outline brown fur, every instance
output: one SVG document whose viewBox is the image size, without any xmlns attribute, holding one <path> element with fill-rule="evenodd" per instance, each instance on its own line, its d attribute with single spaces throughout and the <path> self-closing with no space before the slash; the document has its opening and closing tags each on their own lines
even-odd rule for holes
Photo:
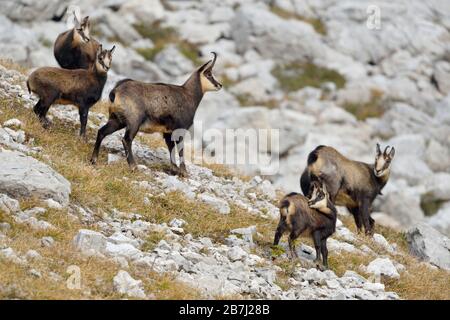
<svg viewBox="0 0 450 320">
<path fill-rule="evenodd" d="M 81 126 L 80 131 L 80 135 L 85 137 L 85 132 L 89 108 L 93 105 L 100 99 L 110 65 L 114 48 L 110 50 L 103 50 L 99 47 L 98 54 L 98 58 L 89 70 L 81 69 L 72 70 L 52 67 L 44 67 L 36 70 L 28 77 L 27 84 L 29 91 L 34 93 L 39 96 L 39 100 L 33 109 L 45 127 L 49 125 L 46 115 L 51 105 L 55 103 L 68 104 L 73 104 L 79 108 Z"/>
<path fill-rule="evenodd" d="M 169 151 L 172 168 L 172 172 L 182 175 L 186 174 L 183 152 L 183 136 L 177 137 L 176 141 L 172 139 L 172 133 L 178 129 L 189 129 L 193 123 L 195 113 L 203 96 L 206 91 L 211 91 L 213 86 L 218 91 L 222 86 L 211 76 L 216 57 L 214 52 L 214 59 L 209 61 L 195 71 L 183 85 L 178 85 L 159 83 L 146 83 L 129 79 L 125 79 L 118 82 L 110 94 L 111 105 L 109 111 L 109 122 L 99 130 L 95 147 L 90 161 L 95 164 L 101 143 L 104 137 L 122 128 L 127 127 L 123 141 L 128 163 L 133 168 L 135 163 L 131 147 L 132 141 L 138 131 L 149 133 L 159 132 L 163 134 Z M 180 160 L 180 167 L 176 165 L 174 149 L 176 143 Z M 211 86 L 206 85 L 210 82 Z"/>
<path fill-rule="evenodd" d="M 77 28 L 73 28 L 58 35 L 54 45 L 54 57 L 62 68 L 71 69 L 88 69 L 92 67 L 95 62 L 97 51 L 100 45 L 98 41 L 89 36 L 89 41 L 85 42 L 79 32 L 77 32 Z M 81 26 L 81 28 L 90 27 L 86 17 Z"/>
<path fill-rule="evenodd" d="M 382 176 L 377 177 L 374 172 L 374 165 L 348 159 L 332 147 L 326 146 L 320 146 L 311 152 L 308 158 L 308 164 L 303 173 L 301 179 L 301 187 L 304 194 L 310 193 L 310 185 L 311 181 L 317 180 L 325 183 L 330 195 L 331 201 L 336 205 L 346 206 L 350 212 L 354 215 L 356 224 L 359 230 L 363 224 L 367 233 L 372 233 L 374 222 L 369 213 L 370 206 L 375 198 L 381 191 L 389 179 L 390 170 L 387 166 Z M 389 158 L 389 154 L 381 154 L 377 145 L 377 157 L 381 156 Z"/>
<path fill-rule="evenodd" d="M 292 257 L 297 256 L 295 251 L 294 240 L 301 236 L 309 237 L 313 239 L 316 251 L 316 263 L 319 263 L 321 255 L 323 259 L 322 263 L 325 268 L 329 267 L 327 261 L 328 251 L 326 245 L 327 238 L 335 232 L 336 216 L 336 210 L 334 206 L 328 198 L 326 191 L 315 183 L 315 187 L 318 193 L 315 195 L 316 199 L 309 199 L 301 194 L 293 193 L 287 195 L 279 202 L 280 214 L 280 218 L 274 239 L 274 245 L 278 245 L 280 238 L 285 232 L 289 232 L 289 246 Z M 314 209 L 309 206 L 320 203 L 320 200 L 327 204 L 318 209 Z"/>
</svg>

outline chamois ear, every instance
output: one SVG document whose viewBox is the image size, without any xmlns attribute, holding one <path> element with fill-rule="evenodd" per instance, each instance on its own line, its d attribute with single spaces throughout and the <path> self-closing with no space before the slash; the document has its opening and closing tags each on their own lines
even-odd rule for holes
<svg viewBox="0 0 450 320">
<path fill-rule="evenodd" d="M 207 69 L 213 68 L 215 64 L 217 58 L 217 54 L 215 52 L 211 52 L 213 55 L 214 56 L 212 60 L 210 60 L 201 66 L 198 70 L 199 73 L 201 73 Z"/>
<path fill-rule="evenodd" d="M 87 24 L 89 19 L 89 16 L 87 16 L 83 18 L 81 25 L 83 26 Z"/>
<path fill-rule="evenodd" d="M 97 57 L 100 55 L 103 50 L 102 45 L 103 44 L 100 44 L 97 49 L 96 56 L 97 54 Z"/>
<path fill-rule="evenodd" d="M 376 146 L 376 150 L 377 156 L 381 154 L 381 149 L 379 143 L 377 143 Z"/>
<path fill-rule="evenodd" d="M 395 154 L 395 149 L 396 148 L 392 147 L 388 155 L 391 160 L 394 156 Z"/>
</svg>

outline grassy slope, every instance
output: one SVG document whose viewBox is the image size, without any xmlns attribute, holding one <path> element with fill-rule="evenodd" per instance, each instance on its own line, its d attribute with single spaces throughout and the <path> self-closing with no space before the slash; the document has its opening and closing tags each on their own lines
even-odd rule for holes
<svg viewBox="0 0 450 320">
<path fill-rule="evenodd" d="M 181 193 L 172 193 L 167 196 L 150 198 L 151 205 L 144 205 L 145 191 L 137 189 L 132 185 L 132 181 L 148 179 L 151 183 L 151 178 L 139 172 L 131 172 L 124 161 L 106 166 L 106 152 L 102 152 L 98 165 L 94 167 L 88 164 L 95 134 L 92 130 L 88 131 L 90 143 L 86 144 L 77 137 L 77 129 L 56 121 L 48 132 L 42 128 L 30 110 L 23 108 L 18 101 L 4 99 L 0 101 L 0 124 L 11 118 L 19 118 L 23 123 L 28 139 L 34 138 L 34 144 L 43 148 L 43 156 L 39 156 L 40 160 L 49 164 L 71 182 L 72 186 L 71 202 L 94 210 L 99 219 L 113 208 L 126 212 L 138 212 L 151 222 L 167 222 L 174 217 L 184 218 L 189 223 L 185 230 L 195 236 L 208 236 L 220 242 L 228 234 L 230 229 L 256 224 L 259 234 L 256 239 L 258 253 L 269 257 L 271 242 L 277 221 L 271 221 L 253 216 L 234 206 L 230 215 L 219 215 L 208 206 L 186 199 Z M 53 270 L 64 277 L 69 277 L 65 272 L 68 265 L 76 264 L 83 270 L 83 290 L 68 290 L 64 281 L 56 283 L 28 276 L 28 269 L 0 260 L 0 285 L 16 284 L 16 289 L 6 296 L 0 298 L 48 298 L 55 299 L 90 298 L 101 299 L 118 297 L 112 290 L 112 278 L 120 268 L 113 263 L 84 257 L 72 250 L 71 241 L 80 228 L 86 228 L 77 220 L 73 220 L 64 212 L 49 210 L 45 219 L 57 227 L 56 231 L 46 232 L 35 232 L 24 226 L 15 224 L 10 217 L 0 213 L 0 220 L 10 222 L 13 227 L 8 236 L 13 239 L 10 246 L 23 255 L 28 249 L 37 249 L 45 259 L 37 264 L 38 268 L 44 275 Z M 383 234 L 388 241 L 397 243 L 403 255 L 392 257 L 407 267 L 408 271 L 402 274 L 399 281 L 385 281 L 386 289 L 396 291 L 402 298 L 417 299 L 450 299 L 448 289 L 450 285 L 449 273 L 441 270 L 433 270 L 406 254 L 407 246 L 402 235 L 391 230 L 377 227 L 377 231 Z M 146 292 L 155 294 L 156 298 L 193 298 L 200 297 L 199 293 L 174 280 L 174 276 L 170 274 L 164 276 L 130 267 L 130 274 L 143 280 Z M 353 254 L 338 254 L 330 251 L 330 266 L 339 276 L 347 269 L 358 271 L 359 264 L 368 264 L 372 258 Z M 288 285 L 284 282 L 292 269 L 293 263 L 279 259 L 276 263 L 285 270 L 279 274 L 280 285 Z M 50 234 L 57 240 L 56 245 L 50 248 L 41 248 L 39 238 Z M 365 243 L 377 253 L 390 255 L 379 248 L 369 239 L 358 235 L 358 243 Z M 160 240 L 158 235 L 149 235 L 147 250 Z M 38 205 L 34 200 L 22 201 L 22 209 Z M 155 146 L 161 145 L 157 138 L 144 138 L 145 142 Z M 217 166 L 214 171 L 224 176 L 230 176 L 230 172 Z M 354 223 L 348 219 L 343 219 L 344 224 L 355 232 Z M 94 107 L 93 111 L 105 111 L 104 105 Z"/>
</svg>

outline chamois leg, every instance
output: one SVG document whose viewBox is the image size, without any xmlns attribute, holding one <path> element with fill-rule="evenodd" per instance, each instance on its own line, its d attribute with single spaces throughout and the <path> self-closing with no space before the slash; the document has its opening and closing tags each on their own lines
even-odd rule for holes
<svg viewBox="0 0 450 320">
<path fill-rule="evenodd" d="M 177 145 L 178 155 L 179 153 L 180 164 L 179 168 L 180 170 L 179 174 L 182 176 L 187 176 L 187 172 L 185 163 L 184 154 L 184 136 L 180 137 L 178 142 Z"/>
<path fill-rule="evenodd" d="M 322 255 L 323 265 L 325 269 L 328 269 L 328 251 L 326 243 L 327 241 L 327 237 L 323 238 L 322 237 L 321 244 L 321 251 Z"/>
<path fill-rule="evenodd" d="M 289 236 L 288 241 L 289 248 L 291 257 L 291 259 L 299 258 L 298 257 L 297 253 L 295 249 L 295 244 L 294 242 L 297 237 L 294 231 L 292 231 Z"/>
<path fill-rule="evenodd" d="M 94 165 L 96 163 L 100 148 L 103 139 L 107 136 L 125 127 L 125 125 L 124 124 L 119 122 L 117 118 L 113 117 L 111 117 L 108 121 L 103 127 L 99 129 L 97 136 L 96 142 L 94 148 L 90 162 Z"/>
<path fill-rule="evenodd" d="M 278 225 L 275 233 L 273 245 L 278 245 L 280 240 L 282 236 L 285 232 L 287 228 L 285 222 L 281 220 Z"/>
<path fill-rule="evenodd" d="M 348 209 L 352 214 L 354 218 L 358 233 L 361 233 L 362 229 L 362 221 L 360 212 L 359 207 L 355 207 L 353 208 L 348 208 Z"/>
<path fill-rule="evenodd" d="M 313 232 L 313 240 L 316 252 L 316 259 L 313 261 L 315 262 L 317 267 L 320 268 L 321 250 L 321 240 L 322 236 L 320 231 L 318 230 L 317 230 Z"/>
<path fill-rule="evenodd" d="M 79 110 L 80 124 L 80 136 L 83 140 L 87 141 L 86 130 L 87 123 L 88 117 L 89 107 L 85 106 L 80 106 Z"/>
<path fill-rule="evenodd" d="M 127 159 L 127 161 L 132 170 L 134 170 L 136 166 L 136 165 L 132 152 L 132 142 L 136 135 L 138 131 L 139 127 L 135 126 L 128 126 L 126 130 L 123 138 L 122 141 Z"/>
<path fill-rule="evenodd" d="M 34 113 L 38 116 L 39 116 L 42 108 L 42 99 L 39 99 L 39 100 L 35 105 L 33 108 Z"/>
<path fill-rule="evenodd" d="M 371 226 L 370 219 L 369 205 L 369 201 L 367 199 L 363 199 L 361 203 L 360 210 L 366 235 L 371 235 L 373 234 L 373 230 Z"/>
<path fill-rule="evenodd" d="M 175 143 L 172 139 L 172 133 L 164 133 L 163 136 L 169 151 L 170 160 L 171 164 L 171 172 L 174 174 L 178 174 L 180 170 L 177 166 L 176 163 L 176 156 L 174 148 L 175 148 Z"/>
<path fill-rule="evenodd" d="M 40 107 L 36 109 L 39 113 L 37 114 L 42 125 L 46 130 L 50 126 L 50 122 L 46 117 L 46 115 L 51 105 L 53 104 L 57 97 L 57 93 L 52 94 L 48 93 L 47 97 L 43 98 L 40 99 Z"/>
</svg>

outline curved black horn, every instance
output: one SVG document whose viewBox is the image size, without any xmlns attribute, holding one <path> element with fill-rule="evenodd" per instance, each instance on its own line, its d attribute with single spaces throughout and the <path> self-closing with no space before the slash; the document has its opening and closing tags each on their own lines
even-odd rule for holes
<svg viewBox="0 0 450 320">
<path fill-rule="evenodd" d="M 214 57 L 213 58 L 212 65 L 211 63 L 211 68 L 213 68 L 215 64 L 217 58 L 217 54 L 215 52 L 211 52 L 211 55 L 212 53 Z"/>
</svg>

